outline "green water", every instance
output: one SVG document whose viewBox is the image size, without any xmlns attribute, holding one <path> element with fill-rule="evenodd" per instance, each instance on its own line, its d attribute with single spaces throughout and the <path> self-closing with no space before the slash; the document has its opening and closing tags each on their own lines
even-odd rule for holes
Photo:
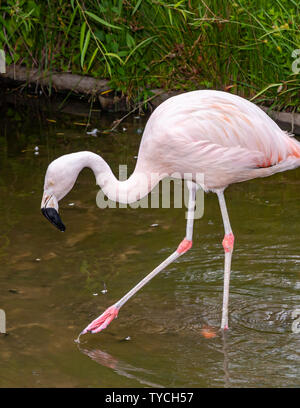
<svg viewBox="0 0 300 408">
<path fill-rule="evenodd" d="M 127 164 L 131 172 L 134 167 L 142 130 L 148 117 L 132 118 L 124 121 L 117 132 L 88 137 L 85 127 L 73 123 L 86 121 L 84 117 L 55 112 L 29 100 L 24 105 L 7 103 L 2 96 L 0 123 L 0 308 L 6 311 L 8 335 L 0 335 L 0 387 L 299 387 L 299 356 L 300 334 L 292 331 L 292 312 L 300 306 L 299 288 L 300 248 L 300 169 L 228 187 L 226 195 L 232 227 L 236 237 L 231 281 L 229 330 L 224 337 L 218 329 L 221 317 L 223 274 L 223 226 L 216 196 L 212 194 L 205 195 L 205 210 L 203 218 L 195 222 L 194 245 L 190 251 L 160 274 L 122 308 L 117 319 L 101 334 L 83 336 L 79 345 L 73 341 L 86 325 L 122 296 L 175 249 L 185 234 L 185 209 L 98 209 L 95 201 L 98 190 L 92 172 L 86 168 L 80 175 L 76 186 L 60 204 L 60 212 L 68 231 L 61 233 L 48 223 L 40 212 L 44 174 L 49 163 L 59 155 L 82 150 L 88 150 L 101 154 L 117 174 L 119 164 Z M 107 129 L 117 116 L 93 112 L 90 128 Z M 209 338 L 203 337 L 203 329 L 215 330 L 217 336 Z M 39 146 L 39 155 L 34 155 L 34 146 Z"/>
</svg>

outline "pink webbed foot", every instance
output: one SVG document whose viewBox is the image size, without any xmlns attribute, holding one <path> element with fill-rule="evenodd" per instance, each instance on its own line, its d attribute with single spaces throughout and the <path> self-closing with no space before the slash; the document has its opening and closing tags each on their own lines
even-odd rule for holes
<svg viewBox="0 0 300 408">
<path fill-rule="evenodd" d="M 113 305 L 109 307 L 106 311 L 97 318 L 90 323 L 81 333 L 81 334 L 85 334 L 89 332 L 93 334 L 97 333 L 103 330 L 118 316 L 119 308 Z"/>
</svg>

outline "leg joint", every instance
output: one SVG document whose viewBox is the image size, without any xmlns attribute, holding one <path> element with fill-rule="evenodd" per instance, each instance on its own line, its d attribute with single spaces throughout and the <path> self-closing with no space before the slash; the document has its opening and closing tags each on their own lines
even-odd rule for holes
<svg viewBox="0 0 300 408">
<path fill-rule="evenodd" d="M 228 233 L 230 234 L 225 234 L 222 244 L 225 252 L 231 252 L 233 251 L 234 241 L 234 237 L 233 233 Z"/>
<path fill-rule="evenodd" d="M 177 249 L 177 252 L 180 254 L 182 254 L 188 251 L 192 246 L 192 241 L 185 238 L 186 239 L 183 239 L 181 243 L 179 245 Z"/>
</svg>

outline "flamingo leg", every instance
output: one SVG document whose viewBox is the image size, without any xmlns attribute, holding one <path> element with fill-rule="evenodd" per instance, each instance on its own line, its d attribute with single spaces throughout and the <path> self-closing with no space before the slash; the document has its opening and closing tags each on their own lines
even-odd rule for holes
<svg viewBox="0 0 300 408">
<path fill-rule="evenodd" d="M 234 236 L 231 227 L 227 210 L 224 194 L 223 190 L 218 190 L 217 193 L 218 198 L 222 216 L 224 226 L 225 234 L 222 244 L 224 249 L 225 254 L 224 267 L 224 278 L 223 301 L 221 327 L 221 329 L 228 330 L 228 314 L 229 292 L 230 280 L 231 264 L 234 242 Z"/>
<path fill-rule="evenodd" d="M 186 230 L 186 236 L 179 245 L 177 249 L 167 258 L 143 279 L 126 294 L 117 302 L 111 306 L 101 315 L 92 322 L 82 331 L 80 335 L 89 332 L 94 334 L 106 328 L 117 316 L 120 308 L 136 293 L 154 277 L 160 272 L 182 255 L 189 250 L 192 246 L 193 227 L 196 193 L 198 186 L 194 183 L 190 181 L 187 181 L 189 196 Z"/>
</svg>

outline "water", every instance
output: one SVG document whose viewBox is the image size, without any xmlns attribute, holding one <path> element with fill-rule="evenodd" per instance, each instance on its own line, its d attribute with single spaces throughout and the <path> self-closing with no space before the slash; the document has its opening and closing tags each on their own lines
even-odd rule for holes
<svg viewBox="0 0 300 408">
<path fill-rule="evenodd" d="M 98 191 L 92 172 L 86 169 L 81 173 L 74 189 L 61 203 L 60 210 L 68 231 L 61 233 L 48 223 L 39 211 L 45 171 L 51 160 L 69 152 L 88 150 L 101 154 L 118 174 L 118 164 L 127 164 L 131 172 L 134 167 L 142 130 L 148 117 L 129 118 L 121 125 L 118 132 L 87 135 L 85 127 L 74 123 L 84 123 L 87 118 L 65 113 L 57 113 L 44 102 L 39 104 L 29 99 L 16 104 L 5 102 L 2 96 L 0 124 L 0 308 L 6 311 L 8 335 L 0 335 L 0 387 L 265 387 L 299 387 L 299 354 L 300 334 L 292 332 L 292 311 L 300 309 L 299 288 L 300 244 L 300 214 L 299 209 L 300 169 L 231 186 L 226 192 L 227 203 L 233 229 L 236 236 L 230 298 L 230 330 L 224 335 L 218 330 L 221 316 L 223 273 L 223 226 L 216 196 L 212 194 L 205 195 L 205 216 L 195 223 L 194 247 L 189 252 L 155 278 L 122 308 L 117 319 L 102 334 L 82 336 L 80 345 L 73 342 L 79 332 L 91 321 L 117 300 L 174 250 L 185 234 L 184 209 L 98 209 L 94 200 Z M 118 116 L 93 112 L 89 129 L 107 129 Z M 39 155 L 35 154 L 35 146 L 39 146 Z"/>
</svg>

